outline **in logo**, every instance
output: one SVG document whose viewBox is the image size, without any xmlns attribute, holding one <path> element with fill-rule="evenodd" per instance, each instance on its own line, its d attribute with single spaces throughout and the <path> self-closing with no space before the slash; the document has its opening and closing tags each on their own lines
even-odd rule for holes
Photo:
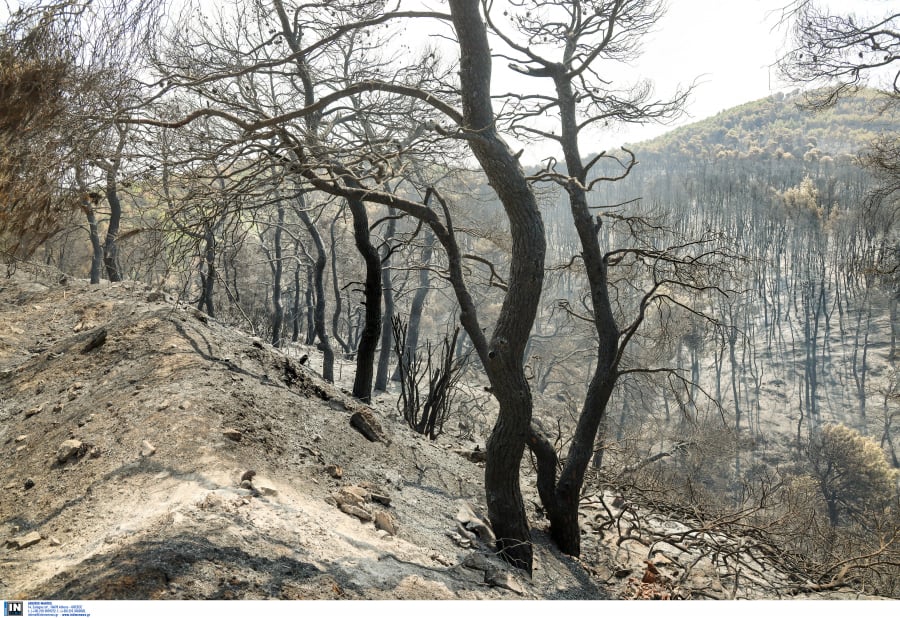
<svg viewBox="0 0 900 618">
<path fill-rule="evenodd" d="M 24 616 L 24 602 L 20 601 L 4 601 L 4 616 Z"/>
</svg>

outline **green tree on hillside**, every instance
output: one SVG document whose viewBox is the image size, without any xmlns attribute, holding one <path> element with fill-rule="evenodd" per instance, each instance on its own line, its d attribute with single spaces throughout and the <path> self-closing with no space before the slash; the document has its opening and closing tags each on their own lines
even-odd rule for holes
<svg viewBox="0 0 900 618">
<path fill-rule="evenodd" d="M 884 453 L 876 442 L 841 424 L 829 424 L 824 426 L 810 444 L 809 457 L 814 473 L 827 506 L 829 520 L 832 526 L 837 526 L 842 515 L 858 515 L 870 509 L 883 507 L 897 491 L 897 482 L 900 472 L 891 468 Z"/>
</svg>

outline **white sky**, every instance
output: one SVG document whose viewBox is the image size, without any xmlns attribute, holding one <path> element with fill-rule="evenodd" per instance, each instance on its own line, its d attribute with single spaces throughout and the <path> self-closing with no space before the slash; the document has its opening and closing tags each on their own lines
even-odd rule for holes
<svg viewBox="0 0 900 618">
<path fill-rule="evenodd" d="M 672 92 L 680 85 L 687 85 L 697 80 L 697 86 L 686 110 L 687 115 L 672 125 L 664 127 L 657 125 L 620 131 L 615 141 L 636 141 L 658 135 L 676 126 L 709 117 L 725 109 L 766 96 L 783 89 L 773 65 L 786 44 L 786 31 L 776 27 L 787 0 L 670 0 L 667 13 L 658 24 L 654 35 L 645 42 L 643 55 L 635 66 L 637 75 L 651 79 L 660 97 Z"/>
<path fill-rule="evenodd" d="M 584 148 L 585 153 L 651 138 L 677 126 L 702 119 L 739 104 L 761 98 L 780 90 L 793 89 L 779 83 L 773 65 L 786 44 L 787 30 L 777 27 L 783 9 L 793 0 L 668 0 L 668 10 L 643 45 L 643 55 L 629 67 L 625 67 L 621 78 L 628 82 L 650 79 L 660 100 L 671 95 L 681 86 L 698 83 L 683 117 L 669 124 L 611 128 L 595 136 L 598 145 Z M 507 91 L 515 87 L 506 81 L 524 78 L 504 75 L 503 60 L 495 60 L 495 92 Z M 426 6 L 446 11 L 446 3 L 439 0 L 407 0 L 403 6 Z M 846 1 L 833 0 L 828 3 L 838 10 L 847 11 L 867 0 Z M 531 148 L 527 148 L 522 162 L 533 163 L 542 158 Z M 407 42 L 414 47 L 415 32 Z M 496 0 L 495 7 L 502 7 L 503 0 Z"/>
<path fill-rule="evenodd" d="M 667 12 L 644 43 L 642 56 L 621 76 L 630 82 L 648 78 L 654 85 L 657 96 L 662 99 L 674 93 L 678 88 L 696 82 L 696 87 L 683 116 L 667 125 L 656 124 L 611 128 L 595 136 L 597 145 L 583 145 L 582 152 L 596 151 L 652 138 L 676 127 L 712 116 L 723 110 L 779 92 L 793 90 L 795 86 L 781 82 L 774 64 L 789 47 L 789 25 L 779 25 L 785 8 L 792 6 L 796 0 L 667 0 Z M 827 6 L 832 12 L 882 15 L 891 9 L 896 10 L 896 0 L 814 0 L 817 4 Z M 495 64 L 495 92 L 509 91 L 510 87 L 499 59 Z M 422 5 L 446 11 L 446 3 L 439 0 L 406 0 L 403 6 Z M 527 149 L 523 157 L 525 163 L 534 163 L 544 157 L 533 147 Z M 502 8 L 503 0 L 495 0 L 495 7 Z"/>
</svg>

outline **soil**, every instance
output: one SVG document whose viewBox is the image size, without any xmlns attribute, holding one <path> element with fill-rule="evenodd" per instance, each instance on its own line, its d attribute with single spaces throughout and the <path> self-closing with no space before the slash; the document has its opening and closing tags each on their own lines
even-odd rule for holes
<svg viewBox="0 0 900 618">
<path fill-rule="evenodd" d="M 311 370 L 320 361 L 314 348 L 297 347 L 285 353 L 175 301 L 165 293 L 134 282 L 95 285 L 31 266 L 0 279 L 0 595 L 7 599 L 497 599 L 711 598 L 860 598 L 856 592 L 836 584 L 820 588 L 764 559 L 779 553 L 762 541 L 709 533 L 704 525 L 649 511 L 606 489 L 582 497 L 583 559 L 560 555 L 548 540 L 528 464 L 523 464 L 523 488 L 532 518 L 536 557 L 533 578 L 506 566 L 493 555 L 483 506 L 483 446 L 445 436 L 434 442 L 407 429 L 394 407 L 395 395 L 383 394 L 368 408 Z M 674 529 L 682 540 L 678 545 L 664 542 Z"/>
<path fill-rule="evenodd" d="M 301 349 L 289 356 L 138 283 L 92 285 L 69 278 L 62 282 L 21 270 L 0 281 L 0 468 L 0 543 L 0 597 L 68 599 L 260 599 L 383 599 L 606 598 L 607 592 L 578 561 L 556 553 L 538 530 L 537 565 L 532 579 L 508 570 L 481 541 L 461 537 L 457 515 L 463 505 L 483 514 L 482 467 L 463 456 L 473 445 L 433 442 L 408 430 L 399 420 L 390 395 L 371 409 L 388 442 L 371 442 L 351 426 L 350 418 L 362 405 L 297 361 Z M 361 488 L 383 501 L 362 500 L 357 515 L 379 515 L 380 528 L 395 526 L 396 536 L 344 511 L 334 495 L 344 488 Z"/>
</svg>

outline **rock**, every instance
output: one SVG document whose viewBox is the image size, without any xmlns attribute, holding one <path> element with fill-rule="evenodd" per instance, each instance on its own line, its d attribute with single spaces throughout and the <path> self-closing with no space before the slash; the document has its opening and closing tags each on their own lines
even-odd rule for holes
<svg viewBox="0 0 900 618">
<path fill-rule="evenodd" d="M 55 537 L 50 537 L 49 540 L 49 544 L 54 547 L 59 546 L 62 544 L 60 540 Z"/>
<path fill-rule="evenodd" d="M 397 528 L 396 523 L 392 515 L 384 511 L 380 511 L 374 514 L 374 524 L 376 529 L 385 531 L 392 536 L 396 536 L 397 532 Z"/>
<path fill-rule="evenodd" d="M 94 446 L 89 450 L 89 455 L 90 457 L 95 459 L 100 457 L 101 455 L 101 450 L 98 446 Z"/>
<path fill-rule="evenodd" d="M 17 436 L 14 440 L 15 443 L 19 443 L 24 441 L 29 437 L 28 434 L 24 434 Z"/>
<path fill-rule="evenodd" d="M 23 485 L 25 490 L 29 490 L 35 486 L 35 482 L 33 479 L 29 478 L 24 481 L 24 485 Z"/>
<path fill-rule="evenodd" d="M 153 455 L 156 451 L 156 447 L 146 440 L 142 441 L 140 455 L 143 457 L 148 457 Z"/>
<path fill-rule="evenodd" d="M 188 410 L 191 406 L 191 402 L 187 400 L 185 400 L 180 403 L 178 407 L 182 410 Z"/>
<path fill-rule="evenodd" d="M 343 512 L 359 519 L 363 522 L 370 522 L 373 518 L 370 512 L 363 508 L 349 503 L 339 503 L 339 509 Z"/>
<path fill-rule="evenodd" d="M 341 467 L 333 464 L 329 464 L 331 465 L 326 466 L 325 470 L 332 478 L 337 479 L 342 478 L 343 472 Z"/>
<path fill-rule="evenodd" d="M 391 499 L 389 496 L 372 492 L 374 493 L 370 493 L 369 498 L 372 502 L 375 502 L 383 505 L 384 506 L 391 506 Z"/>
<path fill-rule="evenodd" d="M 472 549 L 474 546 L 471 540 L 462 536 L 456 532 L 446 532 L 447 535 L 455 544 L 464 549 Z"/>
<path fill-rule="evenodd" d="M 233 441 L 238 442 L 242 440 L 243 434 L 239 431 L 235 429 L 231 428 L 227 428 L 223 431 L 223 435 L 227 438 Z"/>
<path fill-rule="evenodd" d="M 32 546 L 40 542 L 43 538 L 40 533 L 35 531 L 17 538 L 11 539 L 6 542 L 6 547 L 10 549 L 19 550 Z"/>
<path fill-rule="evenodd" d="M 25 418 L 28 418 L 37 414 L 43 411 L 44 406 L 48 404 L 43 403 L 39 405 L 31 408 L 25 412 Z"/>
<path fill-rule="evenodd" d="M 332 494 L 332 496 L 338 505 L 344 504 L 361 505 L 366 502 L 369 494 L 365 489 L 357 486 L 347 486 L 342 488 L 336 493 Z"/>
<path fill-rule="evenodd" d="M 456 517 L 457 522 L 466 530 L 475 534 L 479 540 L 485 543 L 492 544 L 496 541 L 495 536 L 492 530 L 486 523 L 476 516 L 471 506 L 464 501 L 461 501 Z"/>
<path fill-rule="evenodd" d="M 329 408 L 338 411 L 346 411 L 350 409 L 343 401 L 335 399 L 330 399 L 327 404 Z"/>
<path fill-rule="evenodd" d="M 497 566 L 490 561 L 485 555 L 479 552 L 474 552 L 467 555 L 462 562 L 462 566 L 470 569 L 482 571 L 492 571 L 497 569 Z"/>
<path fill-rule="evenodd" d="M 380 425 L 371 410 L 367 408 L 362 408 L 351 415 L 350 422 L 351 426 L 364 436 L 368 440 L 372 442 L 382 442 L 386 444 L 389 442 Z"/>
<path fill-rule="evenodd" d="M 252 484 L 253 488 L 263 495 L 268 496 L 278 496 L 278 491 L 270 481 L 264 477 L 258 476 L 253 477 Z"/>
<path fill-rule="evenodd" d="M 454 565 L 454 562 L 436 551 L 432 551 L 427 555 L 430 559 L 444 566 L 450 567 Z"/>
<path fill-rule="evenodd" d="M 101 328 L 92 334 L 85 345 L 81 350 L 81 354 L 86 354 L 104 345 L 107 339 L 107 332 L 106 328 Z"/>
<path fill-rule="evenodd" d="M 172 302 L 172 297 L 168 294 L 162 291 L 158 290 L 154 290 L 149 293 L 146 298 L 146 302 Z"/>
<path fill-rule="evenodd" d="M 501 587 L 512 591 L 520 595 L 524 595 L 525 591 L 521 584 L 517 581 L 515 577 L 506 571 L 493 569 L 485 572 L 484 582 L 493 587 Z"/>
<path fill-rule="evenodd" d="M 67 461 L 71 458 L 77 458 L 79 455 L 83 445 L 81 441 L 74 439 L 70 439 L 61 443 L 57 451 L 56 458 L 57 462 L 61 464 Z"/>
<path fill-rule="evenodd" d="M 459 448 L 451 448 L 451 451 L 474 463 L 482 463 L 486 462 L 486 451 L 481 450 L 479 446 L 477 446 L 473 449 Z"/>
</svg>

